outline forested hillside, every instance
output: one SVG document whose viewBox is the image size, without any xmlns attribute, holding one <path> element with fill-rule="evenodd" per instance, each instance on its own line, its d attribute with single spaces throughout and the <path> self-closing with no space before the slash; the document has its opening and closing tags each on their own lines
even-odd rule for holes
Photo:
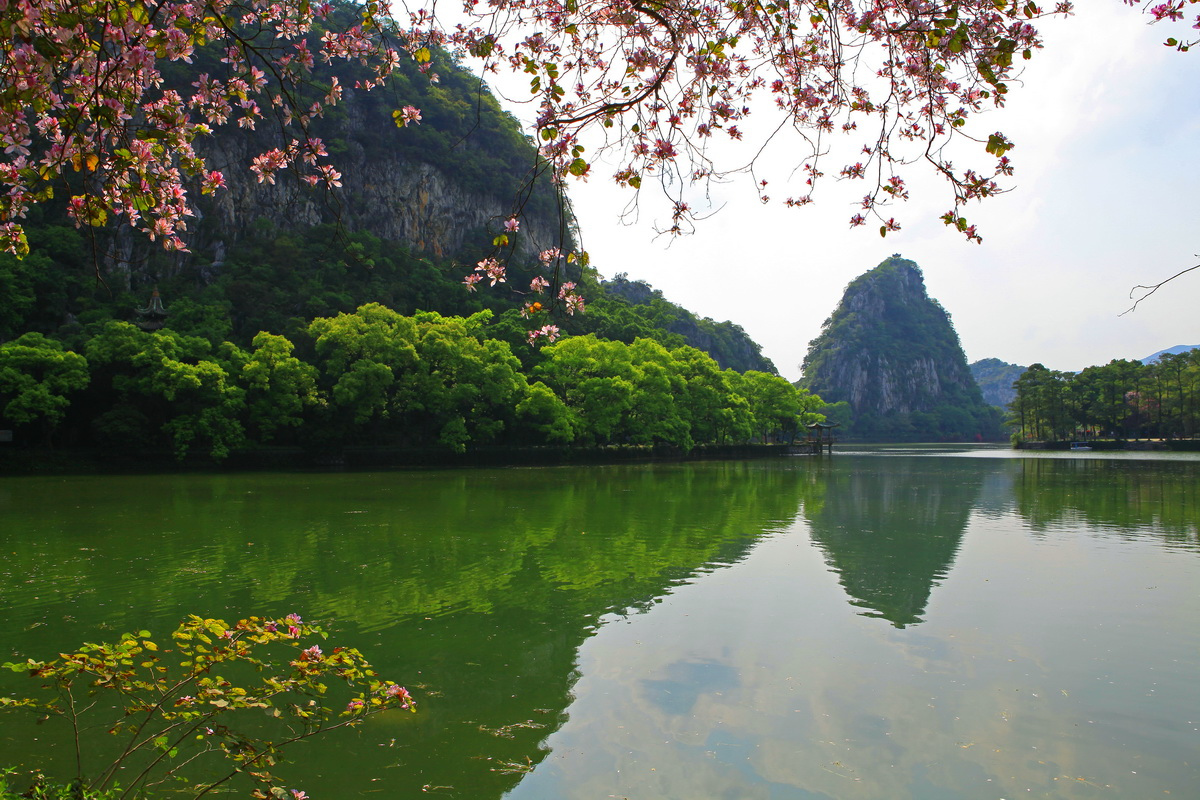
<svg viewBox="0 0 1200 800">
<path fill-rule="evenodd" d="M 291 337 L 260 331 L 248 347 L 181 334 L 169 328 L 151 331 L 114 319 L 93 327 L 76 353 L 37 332 L 0 344 L 0 417 L 24 444 L 54 443 L 101 448 L 107 457 L 172 452 L 181 459 L 192 454 L 221 461 L 235 448 L 271 444 L 295 445 L 316 453 L 336 453 L 351 445 L 439 448 L 460 453 L 475 445 L 668 445 L 687 450 L 699 445 L 792 439 L 801 425 L 818 419 L 822 402 L 778 376 L 721 369 L 708 355 L 686 345 L 668 349 L 646 337 L 629 344 L 588 335 L 568 337 L 543 348 L 511 347 L 507 338 L 516 335 L 511 320 L 495 320 L 488 309 L 463 319 L 423 311 L 407 317 L 376 303 L 349 313 L 317 317 Z"/>
<path fill-rule="evenodd" d="M 339 166 L 339 186 L 327 192 L 280 173 L 274 183 L 254 181 L 245 161 L 276 134 L 228 129 L 202 144 L 211 159 L 228 167 L 229 191 L 199 199 L 187 253 L 168 253 L 120 228 L 76 229 L 53 202 L 36 206 L 26 224 L 31 254 L 0 260 L 0 429 L 14 430 L 16 443 L 97 446 L 111 453 L 169 452 L 223 459 L 234 448 L 272 443 L 324 450 L 354 443 L 443 448 L 459 452 L 475 444 L 668 444 L 681 447 L 790 437 L 820 402 L 788 385 L 739 326 L 697 318 L 639 281 L 649 300 L 628 297 L 623 278 L 609 285 L 579 261 L 560 260 L 558 272 L 547 270 L 540 249 L 573 247 L 573 221 L 547 181 L 536 179 L 537 151 L 476 79 L 436 52 L 437 84 L 402 73 L 389 89 L 420 105 L 425 124 L 396 127 L 388 94 L 352 92 L 313 125 Z M 499 246 L 508 258 L 506 282 L 472 292 L 463 279 Z M 553 299 L 574 284 L 586 307 L 567 313 Z M 321 74 L 350 88 L 358 77 L 350 66 Z M 532 348 L 530 330 L 547 331 L 553 347 Z M 548 307 L 530 312 L 525 305 L 540 295 Z M 547 295 L 534 294 L 537 282 L 549 283 Z M 514 217 L 520 230 L 504 230 Z"/>
<path fill-rule="evenodd" d="M 156 288 L 171 311 L 165 326 L 183 335 L 204 337 L 215 347 L 226 340 L 245 348 L 259 331 L 294 336 L 316 317 L 348 312 L 373 301 L 406 315 L 421 310 L 467 316 L 487 308 L 513 329 L 512 344 L 524 343 L 518 309 L 530 298 L 530 281 L 546 272 L 535 254 L 546 248 L 572 249 L 574 233 L 568 207 L 538 173 L 537 151 L 476 78 L 434 50 L 435 85 L 406 60 L 386 91 L 364 92 L 346 88 L 343 101 L 312 123 L 339 168 L 338 188 L 314 188 L 284 172 L 271 183 L 255 181 L 248 160 L 280 134 L 264 124 L 258 132 L 228 127 L 197 145 L 229 175 L 227 190 L 196 198 L 199 214 L 189 227 L 189 253 L 170 253 L 122 228 L 76 229 L 53 202 L 35 207 L 26 226 L 32 252 L 23 260 L 0 255 L 0 342 L 28 332 L 44 333 L 77 350 L 98 324 L 111 319 L 131 321 Z M 587 313 L 550 319 L 567 335 L 592 334 L 629 343 L 644 336 L 671 347 L 689 343 L 711 354 L 725 367 L 776 371 L 738 326 L 705 320 L 660 299 L 647 307 L 606 289 L 591 270 L 563 262 L 556 280 L 578 284 L 587 302 Z M 472 294 L 462 281 L 480 259 L 496 253 L 495 239 L 506 235 L 507 282 Z M 420 105 L 424 122 L 397 128 L 391 113 L 400 97 Z M 326 67 L 321 78 L 351 88 L 360 77 L 353 66 Z M 212 65 L 212 54 L 198 56 L 196 70 Z M 518 233 L 503 230 L 511 215 L 519 221 Z"/>
</svg>

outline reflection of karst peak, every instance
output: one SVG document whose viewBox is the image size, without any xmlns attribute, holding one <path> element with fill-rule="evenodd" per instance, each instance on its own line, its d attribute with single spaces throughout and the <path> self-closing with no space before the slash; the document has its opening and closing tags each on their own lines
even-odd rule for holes
<svg viewBox="0 0 1200 800">
<path fill-rule="evenodd" d="M 842 467 L 831 474 L 822 505 L 809 515 L 812 540 L 823 552 L 829 568 L 837 574 L 853 605 L 866 609 L 862 615 L 883 618 L 900 628 L 921 622 L 933 587 L 947 574 L 956 556 L 968 519 L 977 502 L 986 475 L 995 469 L 980 462 L 975 470 L 957 472 L 959 480 L 930 479 L 930 472 L 938 470 L 938 458 L 905 458 L 905 470 L 895 470 L 897 459 L 847 459 L 838 460 Z"/>
</svg>

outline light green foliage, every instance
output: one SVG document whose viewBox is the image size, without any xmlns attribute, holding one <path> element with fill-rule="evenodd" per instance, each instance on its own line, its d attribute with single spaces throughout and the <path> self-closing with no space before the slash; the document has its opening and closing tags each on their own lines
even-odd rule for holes
<svg viewBox="0 0 1200 800">
<path fill-rule="evenodd" d="M 603 337 L 631 343 L 637 338 L 653 338 L 671 350 L 685 344 L 703 350 L 722 367 L 743 371 L 754 369 L 774 373 L 776 369 L 769 359 L 762 356 L 760 346 L 751 339 L 740 326 L 727 321 L 718 323 L 708 318 L 701 318 L 684 308 L 665 299 L 662 293 L 643 281 L 632 281 L 623 273 L 588 290 L 590 329 Z"/>
<path fill-rule="evenodd" d="M 379 304 L 373 303 L 359 307 L 355 313 L 314 319 L 307 329 L 313 338 L 324 382 L 329 387 L 336 409 L 350 416 L 354 423 L 361 424 L 377 417 L 386 418 L 394 409 L 394 388 L 398 374 L 412 368 L 416 363 L 417 326 L 413 320 Z"/>
<path fill-rule="evenodd" d="M 656 341 L 638 338 L 629 348 L 634 378 L 634 394 L 629 423 L 631 442 L 638 444 L 672 443 L 689 450 L 695 445 L 689 426 L 683 415 L 684 410 L 676 401 L 688 385 L 686 379 L 680 372 L 674 355 Z"/>
<path fill-rule="evenodd" d="M 686 345 L 669 351 L 653 340 L 637 339 L 632 345 L 600 340 L 590 335 L 566 339 L 544 349 L 544 360 L 533 372 L 553 390 L 568 409 L 572 426 L 580 440 L 591 444 L 668 444 L 688 449 L 696 445 L 742 441 L 755 434 L 765 440 L 778 431 L 788 441 L 802 422 L 801 414 L 813 415 L 822 402 L 777 376 L 752 372 L 744 375 L 721 369 L 710 356 Z"/>
<path fill-rule="evenodd" d="M 691 439 L 696 442 L 724 443 L 729 440 L 738 441 L 748 438 L 749 430 L 743 423 L 747 414 L 747 406 L 741 395 L 735 391 L 729 376 L 741 376 L 731 370 L 721 370 L 716 362 L 707 354 L 693 347 L 684 346 L 673 349 L 671 355 L 682 385 L 675 399 L 680 415 L 688 423 Z"/>
<path fill-rule="evenodd" d="M 571 423 L 581 441 L 591 444 L 606 444 L 620 441 L 623 426 L 633 405 L 634 395 L 634 370 L 629 347 L 621 343 L 601 340 L 590 335 L 568 338 L 544 349 L 545 360 L 534 371 L 534 376 L 540 378 L 561 398 L 572 414 Z"/>
<path fill-rule="evenodd" d="M 287 792 L 273 771 L 288 746 L 321 733 L 357 724 L 370 715 L 393 709 L 416 711 L 408 692 L 379 678 L 357 649 L 341 647 L 322 650 L 325 631 L 292 615 L 279 621 L 253 617 L 232 624 L 191 615 L 172 633 L 170 643 L 156 642 L 149 631 L 123 634 L 115 643 L 87 643 L 50 661 L 29 660 L 2 665 L 11 671 L 29 673 L 49 694 L 49 699 L 0 697 L 0 709 L 25 709 L 67 723 L 75 738 L 76 770 L 71 797 L 140 798 L 169 791 L 173 796 L 200 797 L 221 786 L 242 784 L 253 798 L 284 797 Z M 197 784 L 188 775 L 204 776 Z"/>
<path fill-rule="evenodd" d="M 512 315 L 495 316 L 489 309 L 462 318 L 421 311 L 411 318 L 374 302 L 354 311 L 312 320 L 298 349 L 288 337 L 260 331 L 249 350 L 226 341 L 214 350 L 206 339 L 182 335 L 168 328 L 149 333 L 125 322 L 108 321 L 85 344 L 91 384 L 80 396 L 81 418 L 95 444 L 130 455 L 170 447 L 180 459 L 199 450 L 219 461 L 250 437 L 255 444 L 275 440 L 320 448 L 360 444 L 441 448 L 460 453 L 480 444 L 528 445 L 557 444 L 695 447 L 792 436 L 806 395 L 767 372 L 744 375 L 721 369 L 707 353 L 684 345 L 670 350 L 657 340 L 639 337 L 630 344 L 600 339 L 593 335 L 569 336 L 541 350 L 519 345 L 530 367 L 524 367 L 507 341 Z M 65 353 L 51 342 L 41 355 L 84 365 L 84 358 Z M 23 342 L 44 342 L 35 334 Z"/>
<path fill-rule="evenodd" d="M 410 422 L 438 431 L 440 443 L 457 452 L 463 452 L 470 441 L 489 441 L 504 429 L 504 423 L 528 389 L 520 364 L 507 343 L 482 337 L 492 312 L 484 311 L 467 318 L 448 317 L 432 312 L 420 312 L 415 317 L 418 330 L 417 363 L 401 382 L 406 406 L 410 411 Z"/>
<path fill-rule="evenodd" d="M 287 426 L 300 426 L 305 408 L 318 404 L 316 368 L 293 356 L 294 345 L 287 338 L 261 331 L 253 340 L 254 352 L 237 363 L 239 377 L 245 388 L 249 424 L 260 433 L 263 440 L 269 440 L 279 428 Z M 232 345 L 226 345 L 229 353 L 240 352 Z"/>
<path fill-rule="evenodd" d="M 576 434 L 572 414 L 565 404 L 547 385 L 539 380 L 530 385 L 525 395 L 517 405 L 515 412 L 519 424 L 533 431 L 539 440 L 554 444 L 568 444 L 575 440 Z"/>
<path fill-rule="evenodd" d="M 67 395 L 85 388 L 89 381 L 87 359 L 76 353 L 64 350 L 61 344 L 38 333 L 27 333 L 13 341 L 0 344 L 0 409 L 6 418 L 17 424 L 26 424 L 41 418 L 51 427 L 63 417 L 70 403 Z"/>
</svg>

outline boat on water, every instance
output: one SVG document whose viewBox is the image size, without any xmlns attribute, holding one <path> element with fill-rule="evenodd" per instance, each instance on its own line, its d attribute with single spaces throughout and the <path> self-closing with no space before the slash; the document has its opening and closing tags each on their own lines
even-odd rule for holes
<svg viewBox="0 0 1200 800">
<path fill-rule="evenodd" d="M 1089 451 L 1094 449 L 1085 442 L 1072 442 L 1069 449 L 1072 451 Z"/>
</svg>

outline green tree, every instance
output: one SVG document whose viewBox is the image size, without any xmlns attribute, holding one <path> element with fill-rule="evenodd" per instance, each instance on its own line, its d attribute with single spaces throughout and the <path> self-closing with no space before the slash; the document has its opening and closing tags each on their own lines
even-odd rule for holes
<svg viewBox="0 0 1200 800">
<path fill-rule="evenodd" d="M 18 425 L 30 425 L 40 420 L 46 438 L 63 418 L 70 404 L 69 395 L 83 389 L 89 382 L 88 364 L 83 356 L 64 349 L 61 343 L 31 331 L 13 341 L 0 344 L 0 408 L 7 419 Z"/>
<path fill-rule="evenodd" d="M 332 423 L 343 432 L 362 427 L 373 420 L 386 420 L 396 409 L 396 389 L 397 375 L 413 368 L 417 362 L 417 325 L 413 320 L 376 303 L 360 306 L 354 313 L 314 319 L 307 328 L 312 338 L 323 385 L 331 399 Z"/>
<path fill-rule="evenodd" d="M 585 444 L 622 443 L 627 421 L 633 407 L 635 388 L 634 383 L 635 373 L 629 347 L 619 342 L 603 341 L 591 335 L 566 338 L 543 349 L 544 361 L 534 369 L 534 377 L 541 379 L 561 398 L 572 414 L 571 423 L 580 441 Z"/>
<path fill-rule="evenodd" d="M 417 362 L 400 380 L 401 405 L 406 409 L 405 417 L 416 431 L 437 431 L 438 444 L 462 453 L 470 441 L 493 441 L 501 432 L 528 390 L 528 385 L 520 370 L 521 365 L 506 342 L 485 337 L 485 326 L 492 316 L 492 311 L 481 311 L 467 318 L 443 316 L 434 312 L 420 312 L 414 318 L 417 328 Z"/>
<path fill-rule="evenodd" d="M 245 388 L 249 427 L 257 434 L 260 441 L 269 441 L 281 428 L 301 426 L 305 410 L 321 402 L 317 390 L 317 369 L 293 356 L 294 344 L 285 337 L 261 331 L 253 340 L 254 349 L 251 355 L 228 343 L 221 349 L 228 359 L 235 375 Z"/>
<path fill-rule="evenodd" d="M 167 328 L 150 334 L 126 322 L 108 322 L 98 335 L 89 340 L 85 349 L 101 391 L 100 402 L 109 408 L 95 419 L 101 441 L 112 444 L 129 433 L 131 413 L 139 415 L 148 434 L 165 434 L 177 457 L 183 459 L 197 444 L 207 448 L 208 456 L 221 460 L 244 441 L 244 429 L 241 419 L 244 408 L 244 392 L 221 364 L 209 358 L 210 343 L 200 338 L 180 336 Z"/>
</svg>

